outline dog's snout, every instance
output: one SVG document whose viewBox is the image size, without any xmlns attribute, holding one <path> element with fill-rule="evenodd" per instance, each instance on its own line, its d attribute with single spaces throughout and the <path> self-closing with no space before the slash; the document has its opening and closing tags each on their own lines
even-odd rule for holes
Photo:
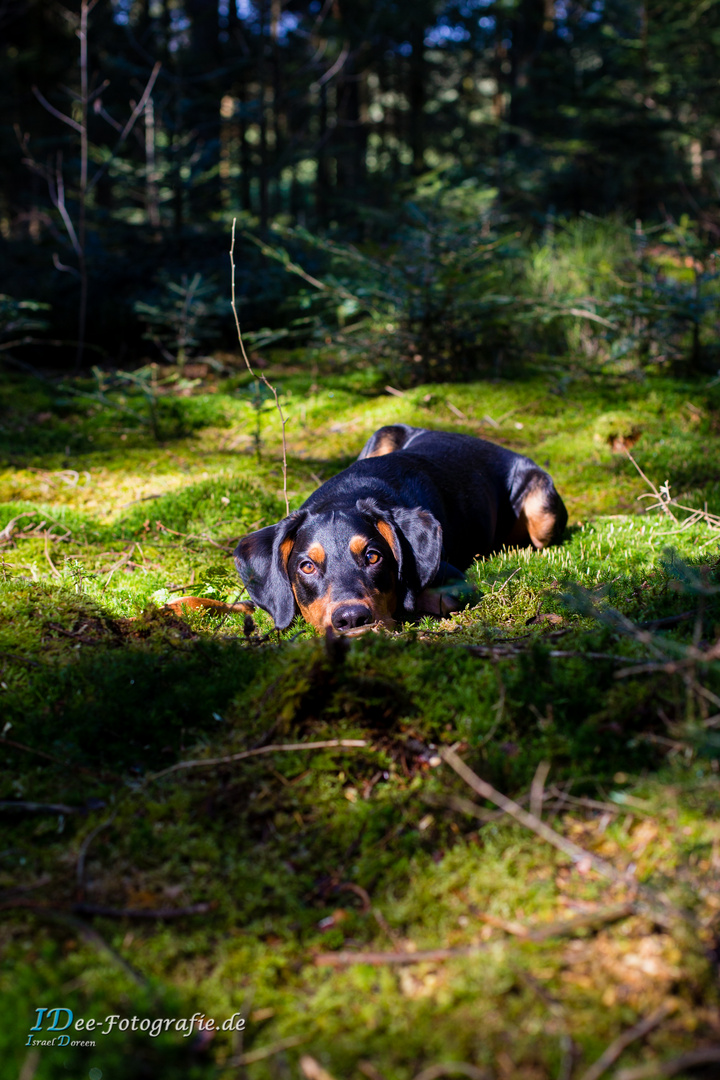
<svg viewBox="0 0 720 1080">
<path fill-rule="evenodd" d="M 332 627 L 339 632 L 344 632 L 362 626 L 369 625 L 372 621 L 371 612 L 366 604 L 350 602 L 338 605 L 332 613 Z"/>
</svg>

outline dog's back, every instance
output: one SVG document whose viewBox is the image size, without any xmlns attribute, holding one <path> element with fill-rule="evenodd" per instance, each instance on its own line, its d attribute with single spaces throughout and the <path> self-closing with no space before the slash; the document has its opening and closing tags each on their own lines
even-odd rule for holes
<svg viewBox="0 0 720 1080">
<path fill-rule="evenodd" d="M 396 473 L 402 461 L 401 472 L 415 471 L 428 476 L 441 499 L 444 512 L 439 516 L 436 507 L 428 507 L 442 522 L 447 558 L 463 570 L 477 554 L 486 555 L 505 546 L 533 544 L 537 549 L 559 542 L 567 522 L 567 512 L 550 476 L 529 458 L 477 437 L 398 424 L 379 429 L 363 447 L 357 462 L 376 460 L 382 474 L 382 460 L 397 467 L 387 470 Z"/>
</svg>

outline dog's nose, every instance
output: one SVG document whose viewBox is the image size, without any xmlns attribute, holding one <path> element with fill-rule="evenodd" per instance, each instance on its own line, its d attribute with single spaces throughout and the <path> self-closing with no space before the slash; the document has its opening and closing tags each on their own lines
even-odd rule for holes
<svg viewBox="0 0 720 1080">
<path fill-rule="evenodd" d="M 351 602 L 338 605 L 332 613 L 332 627 L 339 632 L 344 632 L 354 628 L 370 624 L 372 620 L 370 610 L 365 604 Z"/>
</svg>

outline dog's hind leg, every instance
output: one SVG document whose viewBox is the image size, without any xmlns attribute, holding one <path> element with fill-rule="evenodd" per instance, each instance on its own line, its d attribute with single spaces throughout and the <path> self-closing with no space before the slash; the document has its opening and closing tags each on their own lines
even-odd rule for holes
<svg viewBox="0 0 720 1080">
<path fill-rule="evenodd" d="M 410 443 L 417 434 L 422 433 L 426 429 L 420 429 L 404 424 L 397 424 L 384 426 L 373 434 L 360 452 L 358 460 L 367 458 L 384 456 L 398 450 L 403 449 Z"/>
<path fill-rule="evenodd" d="M 512 502 L 517 518 L 511 529 L 506 541 L 509 546 L 524 546 L 530 543 L 538 550 L 560 542 L 568 519 L 567 510 L 549 475 L 537 468 L 525 477 L 518 493 L 513 493 Z"/>
</svg>

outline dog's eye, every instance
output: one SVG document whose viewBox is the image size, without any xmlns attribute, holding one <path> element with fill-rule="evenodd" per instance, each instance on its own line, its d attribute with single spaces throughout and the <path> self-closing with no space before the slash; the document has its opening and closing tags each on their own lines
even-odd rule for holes
<svg viewBox="0 0 720 1080">
<path fill-rule="evenodd" d="M 315 573 L 316 569 L 315 565 L 307 560 L 300 563 L 299 567 L 300 571 L 307 575 Z"/>
<path fill-rule="evenodd" d="M 373 565 L 377 564 L 381 560 L 381 556 L 379 552 L 373 549 L 368 549 L 365 553 L 365 560 L 367 564 Z"/>
</svg>

